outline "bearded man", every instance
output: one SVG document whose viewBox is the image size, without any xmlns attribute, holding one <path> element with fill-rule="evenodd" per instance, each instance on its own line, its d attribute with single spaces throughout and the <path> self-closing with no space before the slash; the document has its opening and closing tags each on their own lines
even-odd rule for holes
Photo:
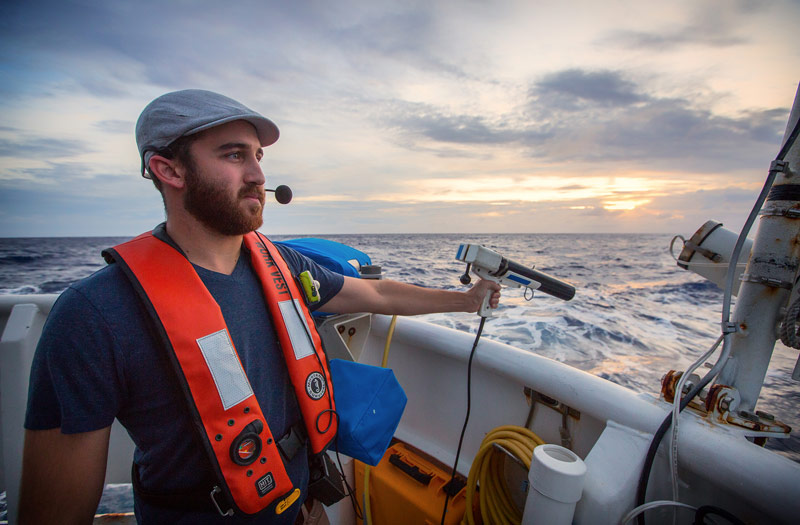
<svg viewBox="0 0 800 525">
<path fill-rule="evenodd" d="M 202 89 L 168 93 L 152 101 L 141 113 L 135 129 L 144 176 L 151 178 L 165 201 L 166 222 L 130 241 L 103 252 L 110 265 L 68 288 L 56 302 L 40 339 L 31 373 L 20 506 L 20 523 L 90 523 L 102 492 L 111 424 L 118 418 L 136 444 L 133 469 L 135 512 L 139 523 L 295 523 L 308 493 L 309 459 L 324 453 L 336 434 L 326 359 L 309 315 L 314 309 L 334 313 L 368 312 L 405 315 L 455 311 L 476 312 L 487 292 L 496 308 L 500 286 L 483 280 L 466 292 L 427 289 L 389 280 L 363 280 L 335 274 L 289 248 L 273 244 L 256 229 L 262 226 L 265 178 L 260 165 L 266 147 L 278 140 L 278 129 L 272 121 L 232 99 Z M 320 283 L 318 302 L 307 301 L 294 280 L 306 270 Z"/>
</svg>

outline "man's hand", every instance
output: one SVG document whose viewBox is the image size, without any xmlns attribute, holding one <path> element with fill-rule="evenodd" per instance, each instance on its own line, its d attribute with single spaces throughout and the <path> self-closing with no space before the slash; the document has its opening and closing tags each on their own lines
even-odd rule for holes
<svg viewBox="0 0 800 525">
<path fill-rule="evenodd" d="M 496 282 L 484 279 L 481 278 L 474 286 L 468 290 L 467 295 L 470 297 L 473 304 L 468 311 L 473 313 L 478 311 L 486 295 L 491 293 L 489 304 L 492 309 L 497 308 L 499 304 L 501 286 Z"/>
</svg>

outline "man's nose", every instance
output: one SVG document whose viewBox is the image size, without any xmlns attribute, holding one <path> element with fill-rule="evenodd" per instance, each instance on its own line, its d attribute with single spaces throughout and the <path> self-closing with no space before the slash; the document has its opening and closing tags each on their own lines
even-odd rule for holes
<svg viewBox="0 0 800 525">
<path fill-rule="evenodd" d="M 264 175 L 260 164 L 257 158 L 254 156 L 249 159 L 245 175 L 245 181 L 251 184 L 262 185 L 264 184 L 266 179 Z"/>
</svg>

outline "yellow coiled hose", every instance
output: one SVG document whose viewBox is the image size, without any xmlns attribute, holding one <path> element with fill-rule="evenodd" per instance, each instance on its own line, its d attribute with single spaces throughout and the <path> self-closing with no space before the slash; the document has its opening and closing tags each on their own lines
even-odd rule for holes
<svg viewBox="0 0 800 525">
<path fill-rule="evenodd" d="M 474 525 L 473 502 L 478 483 L 480 484 L 479 505 L 481 516 L 484 524 L 502 525 L 509 524 L 515 525 L 521 523 L 522 515 L 513 502 L 503 476 L 504 453 L 493 446 L 495 442 L 511 453 L 525 464 L 526 470 L 530 469 L 533 451 L 536 446 L 544 444 L 543 440 L 527 428 L 508 425 L 495 428 L 486 435 L 474 460 L 468 476 L 466 494 L 466 510 L 462 524 Z"/>
</svg>

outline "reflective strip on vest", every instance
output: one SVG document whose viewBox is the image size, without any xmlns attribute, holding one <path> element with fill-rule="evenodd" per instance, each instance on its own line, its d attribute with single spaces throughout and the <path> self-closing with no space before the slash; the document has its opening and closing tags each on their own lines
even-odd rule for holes
<svg viewBox="0 0 800 525">
<path fill-rule="evenodd" d="M 253 395 L 253 392 L 227 330 L 222 330 L 198 339 L 197 343 L 201 350 L 214 381 L 224 409 L 227 410 Z"/>
</svg>

